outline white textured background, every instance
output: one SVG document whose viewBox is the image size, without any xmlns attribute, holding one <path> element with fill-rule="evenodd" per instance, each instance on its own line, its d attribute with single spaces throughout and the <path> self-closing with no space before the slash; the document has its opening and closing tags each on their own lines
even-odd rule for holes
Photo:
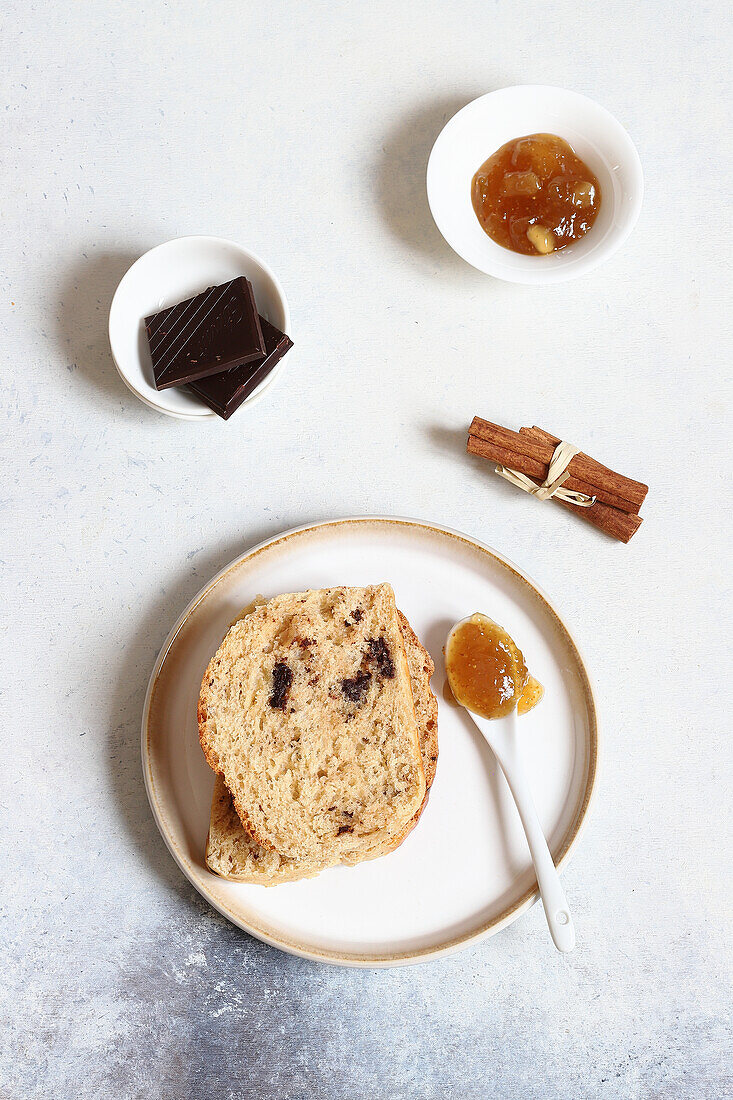
<svg viewBox="0 0 733 1100">
<path fill-rule="evenodd" d="M 716 1100 L 730 1093 L 730 674 L 725 665 L 730 586 L 728 421 L 730 220 L 726 211 L 731 167 L 726 100 L 732 29 L 726 4 L 446 2 L 294 3 L 35 3 L 6 1 L 0 31 L 0 120 L 1 585 L 0 1097 L 425 1098 L 653 1098 Z M 491 543 L 533 575 L 565 612 L 595 675 L 605 732 L 599 800 L 565 879 L 580 936 L 576 953 L 564 958 L 551 950 L 540 907 L 488 943 L 444 961 L 396 972 L 352 972 L 316 966 L 275 952 L 231 928 L 200 901 L 169 859 L 147 809 L 138 756 L 139 719 L 148 672 L 173 619 L 207 578 L 252 542 L 304 521 L 362 512 L 410 514 L 463 529 Z M 427 152 L 445 120 L 467 101 L 490 89 L 518 82 L 556 83 L 596 97 L 630 129 L 644 164 L 648 192 L 640 224 L 624 250 L 596 275 L 546 290 L 504 285 L 476 273 L 450 253 L 429 219 L 423 184 Z M 108 353 L 105 319 L 114 286 L 134 258 L 157 242 L 194 231 L 232 237 L 260 253 L 281 277 L 291 302 L 295 348 L 271 397 L 227 423 L 180 423 L 143 408 L 118 380 Z M 514 427 L 535 421 L 651 486 L 642 530 L 627 548 L 610 542 L 560 509 L 530 501 L 463 454 L 464 431 L 474 412 Z"/>
</svg>

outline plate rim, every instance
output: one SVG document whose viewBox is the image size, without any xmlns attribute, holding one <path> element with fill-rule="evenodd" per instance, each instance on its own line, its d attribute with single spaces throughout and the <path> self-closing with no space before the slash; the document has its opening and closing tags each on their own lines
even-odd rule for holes
<svg viewBox="0 0 733 1100">
<path fill-rule="evenodd" d="M 206 241 L 233 246 L 262 270 L 271 281 L 279 297 L 285 318 L 284 330 L 289 336 L 291 327 L 291 318 L 289 306 L 282 284 L 272 269 L 261 257 L 246 246 L 232 239 L 216 235 L 194 233 L 171 238 L 154 245 L 137 257 L 123 275 L 118 283 L 110 303 L 107 324 L 107 334 L 112 360 L 120 378 L 131 393 L 150 409 L 177 419 L 191 422 L 208 421 L 221 419 L 215 412 L 202 403 L 202 412 L 190 412 L 168 409 L 137 388 L 120 365 L 115 354 L 111 330 L 112 314 L 117 296 L 124 282 L 136 266 L 154 252 L 175 244 Z M 251 407 L 260 400 L 280 376 L 284 365 L 282 357 L 269 374 L 244 401 L 239 408 Z"/>
<path fill-rule="evenodd" d="M 194 610 L 227 573 L 244 561 L 304 533 L 331 527 L 336 528 L 377 522 L 402 527 L 415 527 L 458 540 L 496 560 L 532 589 L 539 596 L 555 619 L 575 655 L 582 677 L 582 686 L 589 716 L 589 764 L 584 794 L 572 831 L 565 838 L 556 865 L 559 871 L 566 866 L 583 832 L 598 785 L 599 735 L 598 709 L 592 682 L 582 652 L 573 635 L 545 591 L 515 563 L 492 547 L 473 536 L 441 524 L 414 518 L 381 514 L 366 514 L 317 521 L 296 526 L 264 539 L 238 555 L 215 574 L 197 593 L 178 617 L 160 649 L 149 679 L 142 713 L 141 732 L 141 762 L 146 793 L 153 818 L 168 850 L 184 876 L 213 909 L 243 931 L 257 939 L 289 954 L 316 962 L 350 967 L 379 969 L 416 964 L 448 956 L 491 937 L 513 922 L 539 900 L 539 889 L 531 887 L 515 902 L 479 928 L 455 937 L 440 945 L 372 954 L 307 947 L 273 930 L 246 922 L 209 891 L 202 880 L 197 879 L 167 833 L 156 799 L 151 772 L 149 743 L 150 739 L 149 719 L 153 694 L 163 665 L 178 634 Z"/>
</svg>

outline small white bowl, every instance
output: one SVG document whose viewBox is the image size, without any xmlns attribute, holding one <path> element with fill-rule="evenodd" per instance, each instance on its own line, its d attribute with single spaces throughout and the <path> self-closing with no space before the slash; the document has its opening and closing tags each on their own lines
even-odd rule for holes
<svg viewBox="0 0 733 1100">
<path fill-rule="evenodd" d="M 283 289 L 270 268 L 249 250 L 234 242 L 212 236 L 189 236 L 172 240 L 153 248 L 138 259 L 126 273 L 118 286 L 111 304 L 109 319 L 109 338 L 113 358 L 121 378 L 132 392 L 148 406 L 173 417 L 188 420 L 217 419 L 217 415 L 185 389 L 176 387 L 158 391 L 155 387 L 144 322 L 146 316 L 199 293 L 211 285 L 217 285 L 243 275 L 252 282 L 258 312 L 283 332 L 290 334 L 290 313 Z M 273 385 L 283 366 L 283 358 L 243 404 L 242 409 L 252 405 Z"/>
<path fill-rule="evenodd" d="M 480 271 L 511 282 L 530 284 L 547 284 L 568 280 L 589 272 L 611 256 L 629 236 L 639 216 L 643 195 L 643 175 L 639 156 L 627 132 L 607 110 L 581 94 L 553 87 L 531 85 L 510 87 L 486 94 L 470 103 L 450 119 L 437 138 L 426 167 L 428 200 L 436 225 L 452 249 Z M 495 243 L 481 228 L 471 202 L 471 180 L 478 169 L 491 154 L 512 139 L 539 132 L 553 133 L 565 139 L 598 177 L 603 198 L 597 220 L 586 237 L 547 257 L 519 255 Z"/>
</svg>

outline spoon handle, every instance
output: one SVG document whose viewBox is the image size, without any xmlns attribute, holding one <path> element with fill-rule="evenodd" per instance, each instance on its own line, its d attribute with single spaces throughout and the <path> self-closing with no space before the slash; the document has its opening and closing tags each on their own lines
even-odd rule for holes
<svg viewBox="0 0 733 1100">
<path fill-rule="evenodd" d="M 480 719 L 477 724 L 492 748 L 505 776 L 517 806 L 526 835 L 548 924 L 554 944 L 561 953 L 571 951 L 575 946 L 575 932 L 572 918 L 558 872 L 555 866 L 536 810 L 527 778 L 520 759 L 514 727 L 516 717 L 512 715 L 504 719 L 501 724 L 508 723 L 504 730 L 487 730 L 487 725 L 499 726 L 499 723 L 488 723 Z"/>
</svg>

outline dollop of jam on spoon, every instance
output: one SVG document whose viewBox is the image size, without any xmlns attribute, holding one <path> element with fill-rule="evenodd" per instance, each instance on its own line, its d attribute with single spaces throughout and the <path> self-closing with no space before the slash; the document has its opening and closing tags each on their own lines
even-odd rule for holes
<svg viewBox="0 0 733 1100">
<path fill-rule="evenodd" d="M 516 708 L 519 715 L 525 714 L 540 702 L 544 693 L 542 685 L 529 673 L 522 653 L 506 631 L 486 615 L 476 613 L 460 623 L 451 631 L 446 649 L 446 669 L 451 690 L 457 702 L 477 714 L 489 719 L 502 718 Z"/>
</svg>

